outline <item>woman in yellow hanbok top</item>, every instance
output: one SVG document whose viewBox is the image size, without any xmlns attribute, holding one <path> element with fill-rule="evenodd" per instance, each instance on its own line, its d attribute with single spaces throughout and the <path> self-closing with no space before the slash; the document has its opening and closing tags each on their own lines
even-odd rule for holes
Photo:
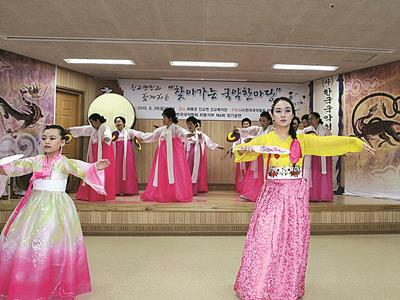
<svg viewBox="0 0 400 300">
<path fill-rule="evenodd" d="M 364 148 L 373 153 L 375 151 L 356 137 L 350 137 L 328 136 L 324 137 L 302 134 L 297 134 L 292 125 L 292 121 L 295 116 L 294 104 L 287 98 L 281 97 L 274 100 L 271 110 L 275 129 L 267 134 L 254 138 L 248 143 L 237 145 L 234 151 L 237 162 L 245 162 L 255 160 L 261 154 L 253 151 L 258 146 L 276 146 L 281 148 L 290 149 L 290 154 L 264 154 L 267 168 L 267 179 L 258 197 L 245 242 L 241 265 L 234 287 L 241 300 L 265 300 L 276 299 L 295 300 L 304 295 L 304 287 L 310 235 L 309 200 L 309 191 L 306 181 L 302 176 L 302 167 L 303 155 L 319 155 L 329 156 L 340 155 L 350 152 L 359 152 Z"/>
</svg>

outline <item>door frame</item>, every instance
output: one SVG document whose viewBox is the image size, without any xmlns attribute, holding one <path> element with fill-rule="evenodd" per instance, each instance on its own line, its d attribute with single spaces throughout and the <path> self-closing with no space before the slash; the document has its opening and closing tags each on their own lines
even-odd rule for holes
<svg viewBox="0 0 400 300">
<path fill-rule="evenodd" d="M 77 90 L 60 86 L 56 86 L 56 96 L 58 91 L 59 92 L 66 93 L 71 95 L 78 96 L 78 100 L 79 102 L 78 106 L 80 111 L 79 112 L 79 123 L 81 124 L 76 124 L 76 126 L 80 126 L 84 121 L 84 115 L 83 117 L 84 111 L 84 91 Z M 77 159 L 83 160 L 83 148 L 84 144 L 83 141 L 79 141 L 78 148 L 78 155 L 79 157 Z M 56 97 L 54 114 L 54 120 L 55 118 L 57 107 L 57 97 Z"/>
</svg>

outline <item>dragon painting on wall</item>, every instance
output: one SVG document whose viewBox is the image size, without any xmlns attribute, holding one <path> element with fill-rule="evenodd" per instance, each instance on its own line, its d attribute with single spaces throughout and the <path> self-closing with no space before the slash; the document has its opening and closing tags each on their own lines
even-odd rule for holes
<svg viewBox="0 0 400 300">
<path fill-rule="evenodd" d="M 45 124 L 53 123 L 54 119 L 55 85 L 55 66 L 50 65 L 30 58 L 11 53 L 6 51 L 0 50 L 0 95 L 0 158 L 15 154 L 23 154 L 27 157 L 35 155 L 40 152 L 40 136 Z"/>
<path fill-rule="evenodd" d="M 376 149 L 376 157 L 361 153 L 352 155 L 350 159 L 346 159 L 345 166 L 345 185 L 346 193 L 357 195 L 389 198 L 400 199 L 400 80 L 400 61 L 344 74 L 345 76 L 345 89 L 343 110 L 344 114 L 344 131 L 346 135 L 355 135 Z"/>
<path fill-rule="evenodd" d="M 377 140 L 377 144 L 376 145 L 378 148 L 385 144 L 392 146 L 398 146 L 400 143 L 400 112 L 398 104 L 400 96 L 396 97 L 387 93 L 379 92 L 370 94 L 362 98 L 355 106 L 352 113 L 352 128 L 355 135 L 373 146 L 372 141 Z M 367 112 L 362 113 L 367 107 Z"/>
</svg>

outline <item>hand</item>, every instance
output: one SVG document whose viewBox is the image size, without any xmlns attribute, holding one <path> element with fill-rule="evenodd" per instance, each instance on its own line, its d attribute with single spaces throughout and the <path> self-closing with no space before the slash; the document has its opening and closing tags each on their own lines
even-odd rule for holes
<svg viewBox="0 0 400 300">
<path fill-rule="evenodd" d="M 241 156 L 243 154 L 252 152 L 251 146 L 240 146 L 242 147 L 238 148 L 238 152 Z"/>
<path fill-rule="evenodd" d="M 136 139 L 140 142 L 144 141 L 143 140 L 143 138 L 141 137 L 136 137 Z"/>
<path fill-rule="evenodd" d="M 98 161 L 97 160 L 95 167 L 96 165 L 96 170 L 98 171 L 102 170 L 106 168 L 110 165 L 110 161 L 107 159 L 103 159 Z"/>
<path fill-rule="evenodd" d="M 376 154 L 376 150 L 369 145 L 368 143 L 364 143 L 363 146 L 363 150 L 365 150 L 369 152 L 372 156 L 375 156 Z"/>
</svg>

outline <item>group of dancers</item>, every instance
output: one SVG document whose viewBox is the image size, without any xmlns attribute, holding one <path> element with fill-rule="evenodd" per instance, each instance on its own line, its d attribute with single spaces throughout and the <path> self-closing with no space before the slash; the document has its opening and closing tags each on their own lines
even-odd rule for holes
<svg viewBox="0 0 400 300">
<path fill-rule="evenodd" d="M 91 291 L 91 285 L 85 245 L 79 221 L 74 203 L 65 191 L 68 174 L 73 174 L 84 181 L 78 194 L 82 197 L 91 197 L 92 191 L 107 198 L 116 185 L 125 194 L 127 186 L 110 183 L 116 175 L 113 145 L 121 156 L 119 160 L 130 161 L 127 148 L 132 136 L 139 136 L 143 142 L 158 141 L 158 147 L 154 156 L 151 175 L 141 199 L 167 201 L 171 198 L 187 201 L 193 196 L 193 190 L 201 192 L 201 183 L 193 181 L 202 176 L 193 171 L 202 169 L 201 143 L 196 153 L 196 145 L 183 145 L 181 140 L 196 137 L 194 129 L 187 130 L 177 125 L 177 120 L 174 110 L 170 108 L 163 111 L 163 126 L 148 134 L 123 129 L 124 118 L 120 118 L 119 136 L 116 145 L 112 144 L 112 133 L 104 124 L 104 118 L 96 114 L 90 117 L 91 127 L 69 129 L 74 136 L 90 135 L 91 143 L 88 163 L 67 158 L 60 153 L 65 143 L 66 131 L 59 125 L 46 126 L 42 136 L 45 154 L 0 164 L 0 181 L 10 176 L 19 176 L 33 172 L 28 190 L 7 222 L 0 235 L 0 299 L 74 299 L 77 295 Z M 256 205 L 246 237 L 241 264 L 234 287 L 239 298 L 243 300 L 266 300 L 275 299 L 296 300 L 304 295 L 304 282 L 307 262 L 310 233 L 309 202 L 309 187 L 303 175 L 303 159 L 305 155 L 332 156 L 365 150 L 375 154 L 371 147 L 355 137 L 319 136 L 299 132 L 294 129 L 295 109 L 289 98 L 281 97 L 274 100 L 271 111 L 274 129 L 267 132 L 268 126 L 262 126 L 250 141 L 236 145 L 233 151 L 237 162 L 246 164 L 259 159 L 260 153 L 254 151 L 256 146 L 273 146 L 286 149 L 288 154 L 263 154 L 263 162 L 266 166 L 265 182 L 258 193 Z M 255 128 L 248 127 L 240 130 L 244 136 Z M 203 139 L 207 146 L 207 136 L 202 133 L 195 138 Z M 129 172 L 127 167 L 121 170 L 121 178 Z M 216 148 L 220 147 L 209 140 L 209 147 Z M 193 164 L 187 162 L 187 156 L 193 156 Z M 193 149 L 191 154 L 187 155 L 185 149 Z M 4 189 L 4 184 L 0 184 L 1 193 Z M 256 172 L 253 166 L 253 177 Z"/>
<path fill-rule="evenodd" d="M 90 136 L 87 161 L 91 163 L 103 158 L 110 160 L 110 165 L 106 171 L 106 189 L 107 195 L 100 195 L 89 186 L 82 182 L 76 196 L 79 200 L 95 201 L 114 200 L 116 195 L 135 195 L 139 193 L 135 157 L 132 145 L 135 139 L 143 143 L 159 142 L 155 153 L 146 189 L 141 196 L 142 201 L 171 202 L 192 202 L 192 196 L 208 191 L 206 148 L 213 149 L 225 149 L 220 145 L 214 142 L 201 129 L 201 121 L 193 116 L 186 119 L 187 130 L 178 125 L 175 111 L 171 108 L 166 108 L 163 113 L 163 126 L 156 129 L 152 132 L 147 133 L 125 127 L 126 121 L 122 116 L 115 117 L 114 122 L 117 129 L 114 133 L 106 124 L 106 119 L 99 114 L 95 113 L 89 116 L 90 125 L 67 128 L 73 137 Z M 333 201 L 332 176 L 332 157 L 306 156 L 304 162 L 303 172 L 310 190 L 310 201 Z M 236 163 L 235 176 L 235 191 L 239 193 L 241 198 L 245 200 L 255 202 L 265 181 L 267 168 L 265 164 L 263 155 L 259 155 L 255 161 Z M 232 150 L 237 145 L 266 134 L 274 130 L 274 126 L 271 114 L 264 110 L 260 115 L 259 126 L 252 126 L 250 119 L 244 118 L 241 123 L 242 127 L 233 129 L 239 133 L 240 138 L 233 143 Z M 301 116 L 303 129 L 299 129 L 300 121 L 296 116 L 293 120 L 293 129 L 301 133 L 312 133 L 321 136 L 331 135 L 330 131 L 323 125 L 320 115 L 316 112 Z"/>
<path fill-rule="evenodd" d="M 135 159 L 132 144 L 135 138 L 141 143 L 147 143 L 158 142 L 158 146 L 155 152 L 150 174 L 146 188 L 140 197 L 144 201 L 167 202 L 191 202 L 194 195 L 208 191 L 206 156 L 206 147 L 213 150 L 225 148 L 215 143 L 205 133 L 200 130 L 201 121 L 191 115 L 186 121 L 188 130 L 178 125 L 175 109 L 167 107 L 163 112 L 163 126 L 157 128 L 152 132 L 147 133 L 125 128 L 126 119 L 120 115 L 113 120 L 117 129 L 114 133 L 106 124 L 106 119 L 98 113 L 90 114 L 89 119 L 90 125 L 67 128 L 73 137 L 90 136 L 87 161 L 91 163 L 95 162 L 99 159 L 108 159 L 110 164 L 106 171 L 105 188 L 107 195 L 101 195 L 83 182 L 81 183 L 76 196 L 78 200 L 97 201 L 114 200 L 116 195 L 133 195 L 138 194 L 138 183 Z"/>
</svg>

